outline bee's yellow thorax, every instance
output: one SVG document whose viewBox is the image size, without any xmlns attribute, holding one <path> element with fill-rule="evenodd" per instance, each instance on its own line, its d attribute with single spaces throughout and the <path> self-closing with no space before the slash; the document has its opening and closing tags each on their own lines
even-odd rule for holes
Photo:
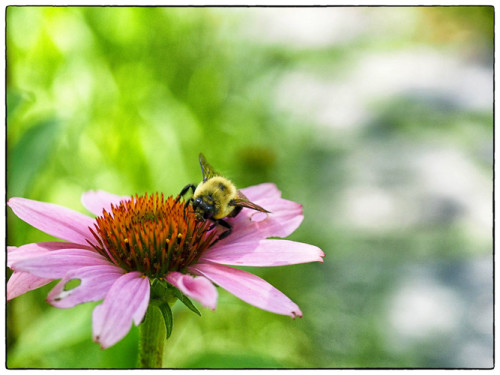
<svg viewBox="0 0 500 375">
<path fill-rule="evenodd" d="M 195 198 L 200 197 L 209 196 L 213 199 L 215 210 L 214 219 L 220 219 L 229 215 L 233 210 L 235 206 L 229 206 L 230 201 L 238 196 L 237 190 L 233 183 L 227 178 L 220 176 L 215 176 L 199 184 L 196 189 L 193 196 Z"/>
</svg>

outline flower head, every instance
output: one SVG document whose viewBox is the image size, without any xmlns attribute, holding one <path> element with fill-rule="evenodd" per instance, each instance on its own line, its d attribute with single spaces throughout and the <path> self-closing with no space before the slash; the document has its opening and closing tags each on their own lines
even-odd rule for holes
<svg viewBox="0 0 500 375">
<path fill-rule="evenodd" d="M 102 191 L 85 193 L 82 198 L 83 205 L 97 217 L 93 218 L 57 205 L 20 198 L 12 198 L 7 202 L 17 216 L 31 225 L 66 242 L 47 242 L 27 244 L 19 247 L 8 247 L 8 266 L 14 270 L 7 286 L 7 296 L 9 300 L 57 279 L 61 279 L 48 295 L 48 302 L 58 308 L 69 308 L 81 303 L 103 300 L 93 311 L 93 338 L 104 348 L 113 345 L 126 335 L 133 321 L 137 326 L 142 320 L 150 300 L 152 280 L 163 280 L 208 308 L 215 309 L 218 295 L 214 283 L 248 303 L 268 311 L 293 317 L 302 315 L 298 306 L 282 293 L 262 279 L 248 272 L 228 266 L 275 266 L 320 261 L 324 255 L 320 249 L 312 245 L 267 237 L 286 237 L 298 227 L 303 219 L 302 208 L 299 204 L 281 198 L 279 190 L 272 184 L 262 184 L 241 190 L 253 202 L 268 208 L 273 214 L 244 210 L 235 218 L 228 219 L 233 227 L 232 235 L 217 242 L 218 230 L 212 223 L 196 221 L 194 213 L 184 209 L 184 204 L 158 194 L 130 197 L 113 195 Z M 66 291 L 66 284 L 76 278 L 81 284 Z"/>
<path fill-rule="evenodd" d="M 109 212 L 104 210 L 101 217 L 97 217 L 94 227 L 90 229 L 98 245 L 91 245 L 95 250 L 110 261 L 128 272 L 137 271 L 151 278 L 161 278 L 171 272 L 184 270 L 187 266 L 195 262 L 200 256 L 211 244 L 216 234 L 214 230 L 209 231 L 209 222 L 197 222 L 192 211 L 186 211 L 181 203 L 177 202 L 171 197 L 165 200 L 162 194 L 157 193 L 152 195 L 137 196 L 131 199 L 122 201 L 116 206 L 112 205 Z"/>
</svg>

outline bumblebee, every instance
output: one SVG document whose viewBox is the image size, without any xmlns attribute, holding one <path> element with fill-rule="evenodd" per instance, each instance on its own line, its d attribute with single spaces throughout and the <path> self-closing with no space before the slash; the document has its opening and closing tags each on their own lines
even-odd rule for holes
<svg viewBox="0 0 500 375">
<path fill-rule="evenodd" d="M 223 219 L 227 217 L 234 217 L 238 215 L 244 207 L 266 213 L 271 213 L 262 207 L 249 201 L 247 197 L 237 189 L 235 185 L 228 179 L 217 172 L 213 168 L 206 160 L 203 154 L 199 153 L 199 160 L 202 171 L 203 179 L 197 186 L 190 184 L 186 185 L 179 194 L 176 199 L 177 201 L 191 189 L 193 194 L 185 203 L 185 209 L 190 203 L 198 221 L 204 221 L 208 219 L 228 229 L 219 235 L 218 240 L 221 240 L 231 234 L 232 228 L 230 224 Z"/>
</svg>

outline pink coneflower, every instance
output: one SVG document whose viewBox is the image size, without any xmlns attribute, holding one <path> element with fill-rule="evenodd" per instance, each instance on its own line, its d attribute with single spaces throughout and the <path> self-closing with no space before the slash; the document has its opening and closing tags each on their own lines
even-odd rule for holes
<svg viewBox="0 0 500 375">
<path fill-rule="evenodd" d="M 302 315 L 299 307 L 281 292 L 262 279 L 250 273 L 228 266 L 276 266 L 321 261 L 324 254 L 319 248 L 307 244 L 267 237 L 286 237 L 298 227 L 303 219 L 301 205 L 281 198 L 281 194 L 274 184 L 266 183 L 241 190 L 250 200 L 272 212 L 268 214 L 245 209 L 235 218 L 229 220 L 233 228 L 232 235 L 216 243 L 217 231 L 210 222 L 197 222 L 193 212 L 184 209 L 184 204 L 158 194 L 131 197 L 117 196 L 103 191 L 83 193 L 82 203 L 92 214 L 99 215 L 95 219 L 61 206 L 22 198 L 11 198 L 7 203 L 19 218 L 42 231 L 68 242 L 45 242 L 28 244 L 18 247 L 8 247 L 8 266 L 14 270 L 7 284 L 7 299 L 9 300 L 57 279 L 62 279 L 50 292 L 47 301 L 55 307 L 69 308 L 81 303 L 103 300 L 93 311 L 93 338 L 104 348 L 113 345 L 127 334 L 133 322 L 137 325 L 142 321 L 150 301 L 151 285 L 152 280 L 165 280 L 184 294 L 208 308 L 215 309 L 218 295 L 214 284 L 218 285 L 246 302 L 264 310 L 293 317 Z M 76 279 L 80 281 L 79 286 L 66 290 L 67 282 Z"/>
</svg>

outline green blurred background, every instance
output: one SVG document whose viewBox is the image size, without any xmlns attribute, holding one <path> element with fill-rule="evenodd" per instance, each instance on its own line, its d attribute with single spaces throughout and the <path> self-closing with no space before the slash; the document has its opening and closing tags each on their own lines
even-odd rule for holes
<svg viewBox="0 0 500 375">
<path fill-rule="evenodd" d="M 284 292 L 301 307 L 304 317 L 296 320 L 262 311 L 221 290 L 217 311 L 203 310 L 200 318 L 180 304 L 174 306 L 174 331 L 166 346 L 165 368 L 200 368 L 491 367 L 493 363 L 492 210 L 493 103 L 493 7 L 255 8 L 7 7 L 7 197 L 18 196 L 60 204 L 85 213 L 79 198 L 84 191 L 101 189 L 121 195 L 158 191 L 176 195 L 185 184 L 201 180 L 197 156 L 201 150 L 210 162 L 242 187 L 269 181 L 276 183 L 286 198 L 304 204 L 304 222 L 289 239 L 318 245 L 326 254 L 324 263 L 250 269 Z M 52 284 L 7 303 L 7 363 L 8 367 L 127 368 L 136 364 L 138 330 L 134 326 L 126 338 L 106 351 L 91 340 L 92 303 L 65 310 L 50 307 L 44 300 Z M 51 239 L 20 220 L 7 210 L 9 246 Z"/>
</svg>

